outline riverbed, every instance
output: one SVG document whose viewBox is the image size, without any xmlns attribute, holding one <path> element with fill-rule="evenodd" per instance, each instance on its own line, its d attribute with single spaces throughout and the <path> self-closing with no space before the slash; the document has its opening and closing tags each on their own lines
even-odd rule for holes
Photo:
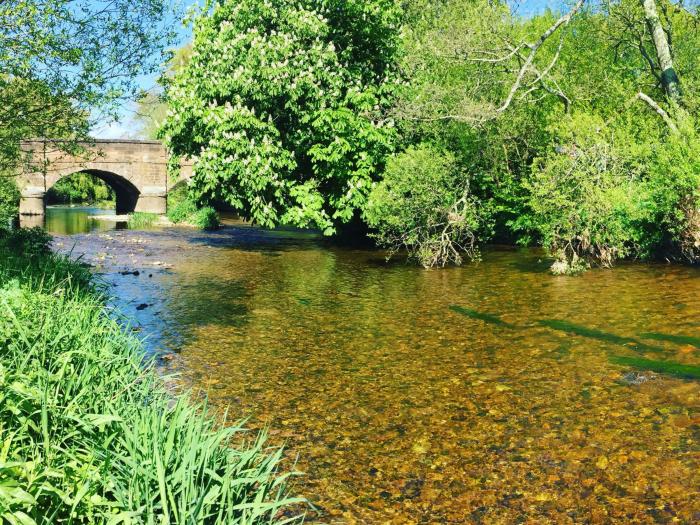
<svg viewBox="0 0 700 525">
<path fill-rule="evenodd" d="M 309 520 L 330 523 L 700 523 L 700 378 L 700 282 L 700 269 L 673 265 L 624 263 L 612 270 L 594 270 L 576 278 L 549 275 L 549 261 L 537 250 L 492 247 L 484 250 L 482 262 L 430 272 L 399 262 L 387 263 L 379 251 L 333 247 L 311 232 L 265 230 L 233 223 L 211 233 L 176 228 L 148 231 L 111 230 L 56 236 L 56 249 L 81 256 L 101 273 L 117 308 L 126 315 L 165 374 L 176 374 L 174 388 L 204 390 L 215 407 L 229 407 L 234 418 L 247 417 L 250 429 L 268 429 L 270 445 L 285 445 L 289 459 L 303 475 L 294 481 L 294 489 L 316 506 Z"/>
</svg>

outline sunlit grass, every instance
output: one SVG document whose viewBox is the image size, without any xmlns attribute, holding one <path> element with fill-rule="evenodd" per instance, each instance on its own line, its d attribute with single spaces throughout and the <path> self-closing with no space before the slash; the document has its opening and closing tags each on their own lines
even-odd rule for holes
<svg viewBox="0 0 700 525">
<path fill-rule="evenodd" d="M 240 425 L 219 426 L 205 405 L 185 395 L 176 398 L 168 393 L 148 362 L 144 362 L 141 342 L 125 330 L 122 321 L 107 313 L 99 288 L 95 286 L 87 268 L 40 248 L 41 242 L 27 252 L 28 242 L 13 243 L 0 237 L 0 521 L 22 524 L 89 523 L 132 524 L 250 524 L 299 522 L 299 517 L 281 518 L 280 510 L 301 500 L 289 498 L 285 486 L 289 475 L 280 472 L 281 450 L 267 448 L 264 435 L 248 436 Z"/>
<path fill-rule="evenodd" d="M 140 212 L 135 212 L 130 214 L 128 220 L 128 227 L 131 229 L 138 229 L 147 228 L 153 226 L 158 220 L 158 215 L 154 213 Z"/>
</svg>

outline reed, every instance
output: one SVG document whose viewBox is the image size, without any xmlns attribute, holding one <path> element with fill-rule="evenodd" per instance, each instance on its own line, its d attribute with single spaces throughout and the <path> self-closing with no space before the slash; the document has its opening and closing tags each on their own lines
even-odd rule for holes
<svg viewBox="0 0 700 525">
<path fill-rule="evenodd" d="M 6 232 L 0 235 L 0 521 L 16 524 L 284 524 L 304 520 L 295 510 L 304 500 L 290 497 L 286 485 L 290 475 L 281 471 L 282 451 L 266 446 L 264 434 L 250 436 L 240 424 L 219 425 L 205 403 L 188 395 L 172 396 L 143 353 L 142 343 L 125 329 L 124 322 L 106 308 L 101 289 L 84 266 L 42 248 L 29 253 Z"/>
<path fill-rule="evenodd" d="M 158 215 L 154 213 L 140 212 L 134 212 L 129 215 L 127 224 L 129 229 L 139 229 L 148 228 L 154 225 L 158 220 Z"/>
</svg>

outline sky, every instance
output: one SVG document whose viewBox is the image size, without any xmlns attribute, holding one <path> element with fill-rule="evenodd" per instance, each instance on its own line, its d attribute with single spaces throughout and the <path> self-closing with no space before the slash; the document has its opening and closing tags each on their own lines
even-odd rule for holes
<svg viewBox="0 0 700 525">
<path fill-rule="evenodd" d="M 140 127 L 139 123 L 135 119 L 136 102 L 131 101 L 125 101 L 119 112 L 119 118 L 117 121 L 103 119 L 97 122 L 91 131 L 92 138 L 100 139 L 132 139 L 145 138 L 139 135 Z M 173 48 L 180 48 L 192 39 L 192 28 L 181 23 L 177 23 L 177 38 Z M 143 91 L 150 91 L 157 88 L 157 84 L 158 74 L 142 75 L 136 79 L 139 89 Z M 180 2 L 184 13 L 189 6 L 203 5 L 203 0 L 187 0 Z"/>
<path fill-rule="evenodd" d="M 132 139 L 145 138 L 139 135 L 140 128 L 139 123 L 134 119 L 136 106 L 135 102 L 125 102 L 119 113 L 118 121 L 104 120 L 97 123 L 93 128 L 91 133 L 94 138 L 103 139 Z M 511 7 L 521 15 L 527 17 L 541 12 L 548 8 L 555 10 L 559 8 L 564 4 L 566 0 L 508 0 Z M 140 90 L 153 90 L 157 85 L 157 75 L 140 76 L 137 80 Z M 178 23 L 178 40 L 174 47 L 180 47 L 191 40 L 191 28 Z M 184 3 L 186 7 L 193 5 L 203 5 L 203 0 L 191 0 Z"/>
</svg>

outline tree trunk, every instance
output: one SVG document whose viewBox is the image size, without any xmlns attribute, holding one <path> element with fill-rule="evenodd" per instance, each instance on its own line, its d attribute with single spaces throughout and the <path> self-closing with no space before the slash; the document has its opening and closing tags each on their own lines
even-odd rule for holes
<svg viewBox="0 0 700 525">
<path fill-rule="evenodd" d="M 653 40 L 661 72 L 661 81 L 664 90 L 671 101 L 677 103 L 681 103 L 681 92 L 679 79 L 673 65 L 670 45 L 666 34 L 659 18 L 656 6 L 656 0 L 640 0 L 645 14 L 645 19 Z"/>
</svg>

